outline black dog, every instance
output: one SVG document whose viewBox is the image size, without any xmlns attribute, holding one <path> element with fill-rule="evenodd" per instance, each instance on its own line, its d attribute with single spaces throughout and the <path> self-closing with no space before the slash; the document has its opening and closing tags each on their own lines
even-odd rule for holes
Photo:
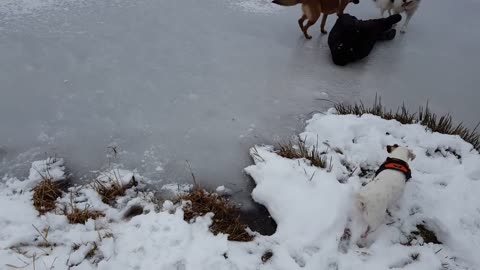
<svg viewBox="0 0 480 270">
<path fill-rule="evenodd" d="M 396 30 L 391 27 L 400 21 L 402 17 L 399 14 L 393 15 L 387 18 L 368 20 L 359 20 L 355 17 L 348 14 L 344 14 L 339 16 L 328 38 L 328 44 L 331 51 L 333 62 L 337 65 L 343 66 L 351 62 L 353 62 L 368 56 L 377 41 L 382 40 L 392 40 L 396 34 Z"/>
</svg>

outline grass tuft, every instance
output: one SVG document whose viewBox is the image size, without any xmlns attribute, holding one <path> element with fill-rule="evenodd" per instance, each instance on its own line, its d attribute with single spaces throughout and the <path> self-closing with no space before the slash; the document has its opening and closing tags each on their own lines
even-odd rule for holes
<svg viewBox="0 0 480 270">
<path fill-rule="evenodd" d="M 472 130 L 469 129 L 461 123 L 455 125 L 451 115 L 447 114 L 440 116 L 437 115 L 430 110 L 427 103 L 425 107 L 420 107 L 417 112 L 411 112 L 406 108 L 404 104 L 395 111 L 389 110 L 381 104 L 381 99 L 376 96 L 373 106 L 366 106 L 362 103 L 349 104 L 343 103 L 335 103 L 334 106 L 338 114 L 344 115 L 351 114 L 357 115 L 370 114 L 375 115 L 387 120 L 395 119 L 396 120 L 403 124 L 412 124 L 417 123 L 423 125 L 433 132 L 435 132 L 452 135 L 457 135 L 467 142 L 471 143 L 476 150 L 480 151 L 480 134 L 477 130 L 480 124 L 480 123 Z"/>
<path fill-rule="evenodd" d="M 133 176 L 132 179 L 128 184 L 124 185 L 119 181 L 114 179 L 110 179 L 109 183 L 104 183 L 98 180 L 95 180 L 92 185 L 95 190 L 101 197 L 103 202 L 112 206 L 115 202 L 117 197 L 125 196 L 125 191 L 137 185 L 137 182 Z"/>
<path fill-rule="evenodd" d="M 276 153 L 281 156 L 285 158 L 294 159 L 306 159 L 310 161 L 312 165 L 321 168 L 327 168 L 327 162 L 326 155 L 322 153 L 318 152 L 318 145 L 311 148 L 311 151 L 306 145 L 305 141 L 298 136 L 297 136 L 295 140 L 290 140 L 285 143 L 280 143 L 278 144 Z"/>
<path fill-rule="evenodd" d="M 246 242 L 253 240 L 254 236 L 250 235 L 247 231 L 247 226 L 240 221 L 240 215 L 238 209 L 230 204 L 229 201 L 214 193 L 209 193 L 202 189 L 197 188 L 191 192 L 181 197 L 181 200 L 191 202 L 184 206 L 184 220 L 189 221 L 197 217 L 202 216 L 208 213 L 213 213 L 212 224 L 210 227 L 210 231 L 215 235 L 219 233 L 228 234 L 228 240 Z"/>
<path fill-rule="evenodd" d="M 102 213 L 97 211 L 93 211 L 86 207 L 84 209 L 80 209 L 76 207 L 74 207 L 68 212 L 69 211 L 64 211 L 64 213 L 68 220 L 70 224 L 84 224 L 90 219 L 94 219 L 94 220 L 100 217 L 102 217 L 105 215 Z"/>
<path fill-rule="evenodd" d="M 69 208 L 66 204 L 63 209 L 63 213 L 67 218 L 70 224 L 84 224 L 90 219 L 94 219 L 94 220 L 100 217 L 104 217 L 104 214 L 98 211 L 91 210 L 89 209 L 89 205 L 84 205 L 86 206 L 82 209 L 79 208 L 74 204 L 73 199 L 73 193 L 70 193 L 70 199 Z"/>
<path fill-rule="evenodd" d="M 49 179 L 43 179 L 33 190 L 33 204 L 35 208 L 41 215 L 52 210 L 56 209 L 56 201 L 62 194 L 61 185 L 58 183 Z"/>
</svg>

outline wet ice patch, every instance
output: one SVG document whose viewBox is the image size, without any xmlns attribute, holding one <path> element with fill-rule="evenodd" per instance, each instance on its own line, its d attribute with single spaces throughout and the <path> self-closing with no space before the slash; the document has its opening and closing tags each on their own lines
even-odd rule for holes
<svg viewBox="0 0 480 270">
<path fill-rule="evenodd" d="M 273 13 L 277 12 L 282 9 L 281 8 L 281 7 L 275 4 L 274 4 L 269 0 L 241 0 L 237 1 L 230 1 L 230 4 L 235 7 L 238 7 L 245 11 L 255 13 Z"/>
</svg>

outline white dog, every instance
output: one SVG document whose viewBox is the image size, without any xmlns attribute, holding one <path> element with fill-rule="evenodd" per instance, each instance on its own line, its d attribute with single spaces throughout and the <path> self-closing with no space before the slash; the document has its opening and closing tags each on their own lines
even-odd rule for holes
<svg viewBox="0 0 480 270">
<path fill-rule="evenodd" d="M 367 226 L 366 230 L 362 235 L 360 240 L 364 244 L 369 233 L 375 231 L 384 222 L 387 209 L 392 206 L 400 199 L 403 194 L 406 183 L 412 175 L 407 161 L 415 159 L 415 154 L 410 150 L 405 147 L 400 147 L 396 144 L 392 146 L 387 146 L 387 151 L 391 154 L 378 170 L 374 179 L 361 188 L 356 197 L 356 204 L 362 215 L 363 219 Z"/>
<path fill-rule="evenodd" d="M 383 17 L 386 10 L 390 16 L 393 10 L 393 14 L 397 14 L 405 12 L 406 16 L 406 19 L 400 31 L 401 33 L 405 33 L 408 26 L 410 20 L 418 8 L 421 0 L 373 0 L 378 8 L 379 8 L 381 13 L 381 17 Z"/>
</svg>

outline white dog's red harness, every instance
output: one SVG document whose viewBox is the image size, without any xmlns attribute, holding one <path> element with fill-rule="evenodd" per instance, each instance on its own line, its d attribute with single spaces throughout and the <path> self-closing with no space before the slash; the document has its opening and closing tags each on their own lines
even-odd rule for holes
<svg viewBox="0 0 480 270">
<path fill-rule="evenodd" d="M 405 174 L 406 178 L 406 183 L 411 177 L 411 171 L 409 166 L 408 163 L 402 160 L 388 157 L 386 160 L 375 173 L 375 177 L 381 172 L 388 169 L 399 171 Z"/>
</svg>

